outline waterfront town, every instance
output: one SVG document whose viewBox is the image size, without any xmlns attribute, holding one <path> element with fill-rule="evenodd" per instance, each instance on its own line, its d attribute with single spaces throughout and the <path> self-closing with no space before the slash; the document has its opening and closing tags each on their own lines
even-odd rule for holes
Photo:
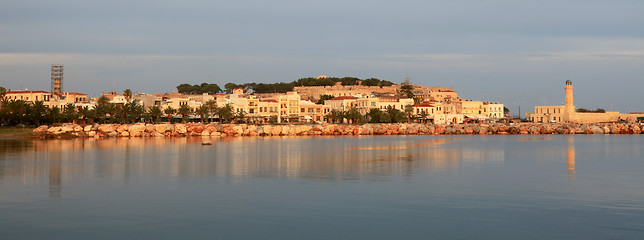
<svg viewBox="0 0 644 240">
<path fill-rule="evenodd" d="M 454 89 L 437 87 L 414 85 L 408 79 L 401 84 L 394 84 L 388 81 L 376 79 L 332 78 L 323 75 L 299 81 L 310 82 L 282 92 L 259 92 L 248 85 L 227 84 L 224 91 L 215 84 L 190 85 L 186 84 L 179 85 L 176 92 L 160 93 L 133 93 L 129 88 L 122 92 L 107 92 L 98 97 L 91 97 L 83 93 L 64 91 L 64 65 L 51 65 L 51 91 L 35 90 L 18 91 L 2 89 L 2 101 L 3 123 L 12 123 L 9 116 L 15 116 L 20 109 L 16 104 L 26 104 L 40 112 L 48 112 L 54 120 L 40 116 L 30 120 L 37 125 L 49 123 L 54 125 L 64 123 L 87 125 L 98 123 L 183 123 L 198 122 L 202 123 L 265 124 L 295 124 L 304 123 L 323 124 L 410 123 L 444 125 L 470 123 L 475 124 L 520 121 L 520 119 L 512 119 L 503 104 L 480 100 L 471 100 L 460 97 Z M 572 80 L 565 81 L 565 106 L 536 106 L 534 111 L 526 114 L 526 121 L 536 123 L 586 124 L 614 122 L 635 122 L 643 119 L 644 114 L 581 110 L 574 107 Z M 377 127 L 363 130 L 347 130 L 374 134 L 387 134 L 387 128 L 380 133 Z M 529 130 L 527 126 L 522 132 L 540 133 L 544 131 Z M 521 129 L 513 130 L 507 128 L 508 133 L 520 133 Z M 422 128 L 411 134 L 431 130 Z M 22 124 L 25 119 L 19 119 L 13 124 Z M 577 132 L 594 132 L 589 128 Z M 34 131 L 44 132 L 48 129 L 39 128 Z M 475 131 L 461 128 L 464 133 Z M 223 132 L 210 129 L 207 135 L 213 132 Z M 52 112 L 59 113 L 55 118 Z M 197 134 L 202 135 L 203 128 Z M 165 134 L 167 129 L 159 133 Z M 431 132 L 437 132 L 435 127 Z"/>
</svg>

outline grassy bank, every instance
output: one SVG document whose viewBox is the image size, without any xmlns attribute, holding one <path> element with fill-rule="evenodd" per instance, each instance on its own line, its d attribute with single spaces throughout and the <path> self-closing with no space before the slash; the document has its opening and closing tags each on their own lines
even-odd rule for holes
<svg viewBox="0 0 644 240">
<path fill-rule="evenodd" d="M 9 127 L 3 126 L 1 127 L 0 128 L 0 138 L 20 138 L 29 137 L 33 135 L 31 134 L 35 128 L 31 127 L 19 127 L 13 126 Z"/>
</svg>

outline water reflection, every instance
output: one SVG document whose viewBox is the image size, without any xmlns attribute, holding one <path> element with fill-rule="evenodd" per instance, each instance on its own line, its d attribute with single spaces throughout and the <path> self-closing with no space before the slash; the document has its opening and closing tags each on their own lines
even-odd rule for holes
<svg viewBox="0 0 644 240">
<path fill-rule="evenodd" d="M 411 176 L 420 172 L 437 172 L 464 167 L 478 167 L 503 162 L 505 157 L 504 148 L 499 145 L 491 145 L 484 148 L 460 144 L 462 140 L 455 138 L 432 139 L 396 137 L 284 137 L 212 139 L 214 145 L 202 146 L 200 137 L 188 138 L 164 139 L 147 138 L 121 139 L 23 140 L 19 142 L 0 141 L 0 146 L 8 151 L 0 152 L 0 180 L 27 183 L 48 182 L 50 198 L 61 197 L 64 181 L 79 181 L 86 178 L 131 179 L 157 177 L 181 179 L 200 177 L 221 177 L 231 181 L 240 181 L 247 178 L 301 178 L 319 180 L 353 180 L 388 181 L 387 176 Z"/>
<path fill-rule="evenodd" d="M 575 168 L 575 146 L 574 137 L 572 136 L 568 136 L 567 139 L 567 148 L 566 150 L 568 175 L 570 180 L 574 180 Z"/>
</svg>

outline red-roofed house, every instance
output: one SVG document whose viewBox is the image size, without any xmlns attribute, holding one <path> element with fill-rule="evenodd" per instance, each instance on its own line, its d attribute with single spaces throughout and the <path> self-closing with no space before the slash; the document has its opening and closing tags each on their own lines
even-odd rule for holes
<svg viewBox="0 0 644 240">
<path fill-rule="evenodd" d="M 357 106 L 356 102 L 357 100 L 358 99 L 352 96 L 339 96 L 341 97 L 336 97 L 332 99 L 324 101 L 324 105 L 328 105 L 331 110 L 347 111 L 352 108 Z"/>
</svg>

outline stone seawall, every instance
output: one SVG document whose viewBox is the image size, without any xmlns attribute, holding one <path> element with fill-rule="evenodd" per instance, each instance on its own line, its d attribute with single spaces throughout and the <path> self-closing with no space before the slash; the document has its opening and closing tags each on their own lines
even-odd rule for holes
<svg viewBox="0 0 644 240">
<path fill-rule="evenodd" d="M 104 124 L 84 125 L 64 124 L 60 126 L 40 126 L 33 131 L 33 136 L 41 138 L 83 137 L 101 138 L 106 137 L 169 137 L 202 136 L 220 137 L 235 136 L 255 136 L 336 135 L 496 135 L 519 134 L 642 134 L 643 124 L 637 123 L 574 124 L 566 124 L 548 123 L 540 124 L 532 123 L 510 124 L 468 124 L 442 125 L 411 123 L 353 125 L 341 124 L 279 125 L 218 124 L 214 123 L 208 124 L 193 123 L 185 124 L 139 124 Z"/>
</svg>

